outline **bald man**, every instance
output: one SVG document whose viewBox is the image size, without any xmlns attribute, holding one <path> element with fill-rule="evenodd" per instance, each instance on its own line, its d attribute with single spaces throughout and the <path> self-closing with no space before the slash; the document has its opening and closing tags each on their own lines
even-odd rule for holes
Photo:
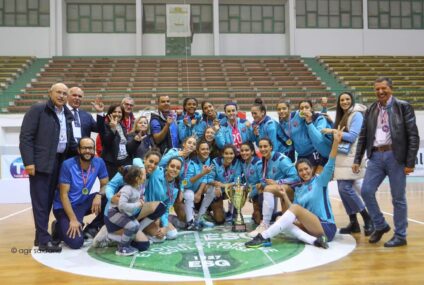
<svg viewBox="0 0 424 285">
<path fill-rule="evenodd" d="M 62 83 L 56 83 L 49 90 L 49 98 L 47 102 L 35 104 L 28 111 L 25 115 L 21 127 L 19 147 L 25 168 L 29 175 L 30 191 L 35 227 L 35 239 L 34 244 L 39 246 L 39 250 L 50 252 L 61 252 L 61 247 L 53 242 L 48 230 L 49 217 L 55 192 L 58 184 L 58 175 L 61 164 L 64 159 L 77 153 L 77 145 L 74 138 L 72 128 L 73 115 L 65 105 L 68 94 L 68 87 Z"/>
<path fill-rule="evenodd" d="M 82 89 L 78 87 L 73 87 L 69 89 L 69 94 L 67 97 L 67 106 L 73 115 L 74 116 L 74 120 L 72 124 L 73 132 L 75 138 L 77 142 L 83 137 L 91 137 L 91 132 L 97 132 L 98 128 L 96 122 L 91 114 L 85 111 L 80 109 L 81 104 L 84 97 L 84 93 Z M 103 113 L 104 109 L 103 105 L 96 104 L 92 104 L 97 113 Z"/>
</svg>

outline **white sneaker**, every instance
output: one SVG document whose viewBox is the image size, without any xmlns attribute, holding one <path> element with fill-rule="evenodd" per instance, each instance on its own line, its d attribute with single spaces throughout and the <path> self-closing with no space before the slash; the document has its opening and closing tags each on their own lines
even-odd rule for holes
<svg viewBox="0 0 424 285">
<path fill-rule="evenodd" d="M 151 243 L 162 243 L 166 240 L 166 236 L 162 237 L 164 238 L 159 238 L 155 236 L 146 235 Z"/>
<path fill-rule="evenodd" d="M 96 235 L 93 240 L 92 245 L 95 248 L 101 248 L 108 247 L 112 242 L 108 237 L 108 232 L 106 226 L 103 226 Z"/>
<path fill-rule="evenodd" d="M 263 232 L 269 228 L 269 225 L 267 225 L 262 222 L 261 223 L 261 224 L 257 226 L 257 228 L 253 231 L 248 234 L 248 236 L 253 238 L 257 236 L 259 234 Z"/>
</svg>

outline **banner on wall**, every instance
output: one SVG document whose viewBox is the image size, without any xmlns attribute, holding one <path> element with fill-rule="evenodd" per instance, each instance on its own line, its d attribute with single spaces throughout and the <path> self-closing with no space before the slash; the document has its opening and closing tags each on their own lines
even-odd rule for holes
<svg viewBox="0 0 424 285">
<path fill-rule="evenodd" d="M 166 4 L 166 11 L 167 33 L 167 37 L 191 37 L 190 13 L 190 5 L 186 5 Z"/>
<path fill-rule="evenodd" d="M 420 144 L 420 148 L 417 155 L 415 169 L 411 176 L 419 176 L 424 177 L 424 141 L 421 141 Z"/>
<path fill-rule="evenodd" d="M 22 159 L 19 155 L 2 155 L 1 158 L 1 178 L 3 179 L 20 178 L 28 178 L 28 174 L 26 173 L 24 165 Z"/>
</svg>

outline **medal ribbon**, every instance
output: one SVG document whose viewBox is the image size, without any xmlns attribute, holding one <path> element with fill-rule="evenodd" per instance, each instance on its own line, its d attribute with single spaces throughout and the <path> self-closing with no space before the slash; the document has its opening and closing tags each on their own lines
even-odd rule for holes
<svg viewBox="0 0 424 285">
<path fill-rule="evenodd" d="M 172 203 L 173 199 L 173 191 L 171 189 L 171 185 L 169 184 L 173 183 L 173 181 L 171 182 L 166 181 L 167 185 L 167 195 L 171 203 Z"/>
<path fill-rule="evenodd" d="M 91 163 L 90 165 L 86 173 L 87 173 L 87 176 L 84 175 L 84 171 L 82 167 L 81 170 L 81 175 L 83 182 L 83 190 L 86 189 L 86 184 L 87 186 L 88 179 L 90 175 L 91 167 Z"/>
</svg>

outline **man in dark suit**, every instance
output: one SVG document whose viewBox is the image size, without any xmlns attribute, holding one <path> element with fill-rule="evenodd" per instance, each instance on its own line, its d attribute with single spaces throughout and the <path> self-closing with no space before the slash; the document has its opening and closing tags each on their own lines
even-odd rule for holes
<svg viewBox="0 0 424 285">
<path fill-rule="evenodd" d="M 81 103 L 84 97 L 84 93 L 82 89 L 78 87 L 71 87 L 69 91 L 67 106 L 74 116 L 74 120 L 72 124 L 73 132 L 75 138 L 78 142 L 82 137 L 90 137 L 92 132 L 98 132 L 96 122 L 90 113 L 80 109 Z M 104 106 L 97 104 L 92 104 L 98 113 L 102 113 L 104 110 Z"/>
<path fill-rule="evenodd" d="M 65 105 L 68 94 L 68 87 L 62 83 L 57 83 L 52 86 L 49 91 L 49 101 L 33 105 L 25 115 L 22 123 L 20 135 L 20 142 L 19 146 L 25 169 L 29 175 L 30 193 L 36 232 L 34 244 L 39 246 L 39 250 L 51 252 L 61 252 L 60 246 L 52 242 L 52 238 L 48 231 L 48 227 L 49 217 L 58 180 L 59 171 L 62 161 L 68 157 L 76 154 L 77 146 L 73 135 L 72 128 L 73 115 Z"/>
</svg>

